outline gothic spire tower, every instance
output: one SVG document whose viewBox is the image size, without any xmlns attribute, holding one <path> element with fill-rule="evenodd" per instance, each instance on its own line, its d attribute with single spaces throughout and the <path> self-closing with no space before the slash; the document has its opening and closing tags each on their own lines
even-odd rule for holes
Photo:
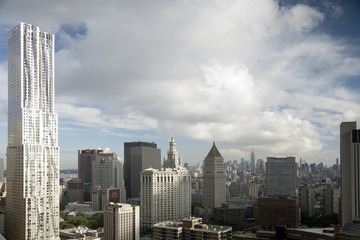
<svg viewBox="0 0 360 240">
<path fill-rule="evenodd" d="M 174 134 L 172 134 L 172 137 L 170 143 L 170 147 L 167 153 L 167 159 L 164 160 L 164 167 L 167 168 L 178 168 L 183 167 L 182 160 L 182 159 L 179 155 L 176 148 L 176 143 L 174 138 Z"/>
<path fill-rule="evenodd" d="M 29 24 L 21 23 L 8 33 L 8 137 L 7 160 L 7 180 L 6 233 L 7 239 L 59 239 L 59 153 L 57 125 L 58 118 L 54 110 L 54 35 L 42 31 L 37 27 Z"/>
<path fill-rule="evenodd" d="M 164 162 L 164 168 L 160 170 L 149 168 L 140 173 L 141 189 L 140 200 L 141 204 L 140 209 L 142 227 L 152 228 L 155 223 L 166 221 L 179 221 L 191 215 L 191 176 L 189 170 L 182 166 L 182 161 L 176 149 L 176 143 L 173 134 L 170 143 L 170 147 L 167 153 L 168 157 Z"/>
</svg>

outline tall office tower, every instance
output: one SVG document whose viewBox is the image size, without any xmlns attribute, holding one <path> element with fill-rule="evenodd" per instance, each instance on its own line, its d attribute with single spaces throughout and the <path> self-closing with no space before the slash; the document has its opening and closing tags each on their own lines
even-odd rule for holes
<svg viewBox="0 0 360 240">
<path fill-rule="evenodd" d="M 341 224 L 352 222 L 354 220 L 359 220 L 360 216 L 360 149 L 360 130 L 356 128 L 356 122 L 342 122 L 340 126 L 340 146 L 341 180 Z"/>
<path fill-rule="evenodd" d="M 259 168 L 262 169 L 266 170 L 265 169 L 265 164 L 264 160 L 260 159 L 261 160 Z"/>
<path fill-rule="evenodd" d="M 118 159 L 117 153 L 111 152 L 101 152 L 96 155 L 96 159 L 92 163 L 92 186 L 95 187 L 99 186 L 103 188 L 115 187 L 123 189 L 125 191 L 124 181 L 123 176 L 123 167 L 122 163 Z"/>
<path fill-rule="evenodd" d="M 67 182 L 67 189 L 69 202 L 84 202 L 84 186 L 83 182 L 79 179 L 77 178 L 73 178 Z"/>
<path fill-rule="evenodd" d="M 317 164 L 314 163 L 310 164 L 310 168 L 312 173 L 316 173 L 317 172 L 316 165 Z"/>
<path fill-rule="evenodd" d="M 256 162 L 256 168 L 261 169 L 265 169 L 265 165 L 263 159 L 257 159 Z"/>
<path fill-rule="evenodd" d="M 295 161 L 295 157 L 280 158 L 268 157 L 267 159 L 266 168 L 265 191 L 265 196 L 296 196 L 297 180 L 297 166 Z"/>
<path fill-rule="evenodd" d="M 182 162 L 182 158 L 179 155 L 176 149 L 176 143 L 174 139 L 174 136 L 172 136 L 170 143 L 170 148 L 167 153 L 168 157 L 164 159 L 164 168 L 174 168 L 181 167 L 183 166 Z"/>
<path fill-rule="evenodd" d="M 185 168 L 167 168 L 163 170 L 159 170 L 150 168 L 144 170 L 141 174 L 141 195 L 140 199 L 141 213 L 141 225 L 145 227 L 150 228 L 156 223 L 163 221 L 177 221 L 182 219 L 191 215 L 191 179 L 189 171 Z"/>
<path fill-rule="evenodd" d="M 1 183 L 4 179 L 4 163 L 2 158 L 0 158 L 0 181 Z"/>
<path fill-rule="evenodd" d="M 140 172 L 141 172 L 148 168 L 161 169 L 161 150 L 157 148 L 157 144 L 152 142 L 153 143 L 143 142 L 124 142 L 124 172 L 125 186 L 127 193 L 127 198 L 139 198 L 140 190 Z"/>
<path fill-rule="evenodd" d="M 104 240 L 140 240 L 140 219 L 139 206 L 132 206 L 129 204 L 111 203 L 104 209 Z"/>
<path fill-rule="evenodd" d="M 299 188 L 299 200 L 300 208 L 302 212 L 307 212 L 310 217 L 314 216 L 315 212 L 315 189 L 309 185 L 307 185 Z"/>
<path fill-rule="evenodd" d="M 6 239 L 59 239 L 59 154 L 57 124 L 58 118 L 54 110 L 54 35 L 45 32 L 41 32 L 39 28 L 29 24 L 21 23 L 11 30 L 8 35 L 8 140 L 7 157 L 7 182 L 8 186 L 6 210 Z"/>
<path fill-rule="evenodd" d="M 226 196 L 225 175 L 224 160 L 217 148 L 214 142 L 212 147 L 204 160 L 203 188 L 203 206 L 212 209 L 216 207 L 221 207 L 222 203 L 226 203 Z"/>
<path fill-rule="evenodd" d="M 251 163 L 251 171 L 255 171 L 255 155 L 252 147 L 251 157 L 250 155 Z"/>
<path fill-rule="evenodd" d="M 257 199 L 259 196 L 259 185 L 255 183 L 250 183 L 249 186 L 249 197 L 252 199 Z"/>
<path fill-rule="evenodd" d="M 107 193 L 109 188 L 116 188 L 119 194 L 117 202 L 126 202 L 126 192 L 124 184 L 123 175 L 123 170 L 122 163 L 118 159 L 117 153 L 112 152 L 99 152 L 96 156 L 96 160 L 92 162 L 92 195 L 93 209 L 97 211 L 102 210 L 108 201 Z"/>
<path fill-rule="evenodd" d="M 92 184 L 92 162 L 94 162 L 95 161 L 98 154 L 103 152 L 103 150 L 97 149 L 86 149 L 84 150 L 78 150 L 78 177 L 83 183 L 87 183 Z"/>
<path fill-rule="evenodd" d="M 142 225 L 145 227 L 151 227 L 156 223 L 163 221 L 177 221 L 182 219 L 191 215 L 191 179 L 190 172 L 185 168 L 182 165 L 176 149 L 176 143 L 173 136 L 170 142 L 170 149 L 168 153 L 167 165 L 172 166 L 178 166 L 171 168 L 166 168 L 159 170 L 150 168 L 145 170 L 141 173 L 141 192 L 140 196 Z"/>
<path fill-rule="evenodd" d="M 338 214 L 339 212 L 339 204 L 340 194 L 340 190 L 338 187 L 337 189 L 335 185 L 328 184 L 324 190 L 323 198 L 325 211 L 325 215 L 329 215 L 334 213 Z"/>
</svg>

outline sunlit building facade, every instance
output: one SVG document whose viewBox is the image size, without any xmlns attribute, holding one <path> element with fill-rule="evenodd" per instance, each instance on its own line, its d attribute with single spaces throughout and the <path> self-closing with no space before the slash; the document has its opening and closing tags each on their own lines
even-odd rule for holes
<svg viewBox="0 0 360 240">
<path fill-rule="evenodd" d="M 226 203 L 226 191 L 225 180 L 226 182 L 225 176 L 224 159 L 221 155 L 216 146 L 214 142 L 212 147 L 204 160 L 204 164 L 203 187 L 203 206 L 212 209 L 216 207 L 221 207 L 223 203 Z"/>
<path fill-rule="evenodd" d="M 167 158 L 164 163 L 164 168 L 160 170 L 151 168 L 146 169 L 140 174 L 141 190 L 140 199 L 141 205 L 141 224 L 143 227 L 150 228 L 156 223 L 164 221 L 178 221 L 191 215 L 191 179 L 190 172 L 182 166 L 181 159 L 176 149 L 176 143 L 173 136 L 170 142 L 170 147 Z M 173 166 L 168 168 L 166 166 Z"/>
<path fill-rule="evenodd" d="M 7 182 L 8 186 L 6 210 L 6 239 L 59 239 L 59 153 L 57 128 L 58 124 L 58 117 L 54 110 L 54 35 L 45 32 L 41 32 L 39 28 L 29 24 L 21 23 L 8 33 L 8 137 L 7 160 Z"/>
<path fill-rule="evenodd" d="M 99 186 L 104 192 L 107 196 L 107 191 L 110 187 L 119 189 L 119 198 L 120 196 L 119 202 L 126 203 L 126 192 L 124 184 L 123 171 L 123 164 L 119 161 L 116 153 L 112 152 L 101 152 L 96 155 L 95 161 L 92 161 L 92 190 L 98 190 Z M 105 203 L 105 198 L 102 201 L 104 206 Z M 93 202 L 96 201 L 93 197 L 92 199 Z M 103 210 L 101 208 L 97 210 Z"/>
<path fill-rule="evenodd" d="M 139 206 L 133 206 L 129 204 L 118 203 L 114 203 L 110 202 L 110 204 L 105 208 L 104 213 L 104 240 L 140 240 L 140 211 Z"/>
</svg>

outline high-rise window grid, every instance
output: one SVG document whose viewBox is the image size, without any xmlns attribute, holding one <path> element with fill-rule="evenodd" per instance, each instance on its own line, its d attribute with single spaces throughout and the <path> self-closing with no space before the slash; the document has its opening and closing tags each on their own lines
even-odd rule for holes
<svg viewBox="0 0 360 240">
<path fill-rule="evenodd" d="M 57 115 L 54 111 L 54 35 L 47 33 L 41 32 L 38 27 L 29 24 L 21 23 L 10 31 L 8 37 L 8 68 L 9 80 L 8 89 L 9 93 L 8 118 L 8 143 L 7 158 L 8 173 L 7 177 L 8 189 L 6 212 L 6 234 L 13 239 L 58 239 L 59 233 L 59 203 L 58 199 L 59 181 L 59 155 L 57 127 Z"/>
</svg>

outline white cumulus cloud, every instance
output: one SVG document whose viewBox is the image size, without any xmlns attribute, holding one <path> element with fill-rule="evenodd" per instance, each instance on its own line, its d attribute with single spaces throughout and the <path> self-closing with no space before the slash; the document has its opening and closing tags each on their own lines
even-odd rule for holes
<svg viewBox="0 0 360 240">
<path fill-rule="evenodd" d="M 338 139 L 338 125 L 345 120 L 359 120 L 360 104 L 357 92 L 349 88 L 345 81 L 360 74 L 360 58 L 349 49 L 359 47 L 316 30 L 331 16 L 320 10 L 304 4 L 296 4 L 292 6 L 280 6 L 278 1 L 267 0 L 229 1 L 108 1 L 100 3 L 96 1 L 65 1 L 52 2 L 34 1 L 6 1 L 0 8 L 0 23 L 11 24 L 23 21 L 38 25 L 45 30 L 57 34 L 59 50 L 56 54 L 56 106 L 64 131 L 72 129 L 77 126 L 90 129 L 101 129 L 109 134 L 120 135 L 125 131 L 128 136 L 134 131 L 152 130 L 160 136 L 167 136 L 173 131 L 184 137 L 202 141 L 221 141 L 226 157 L 249 152 L 252 146 L 263 156 L 272 155 L 295 155 L 319 160 L 336 157 L 337 150 L 323 150 Z M 0 63 L 0 83 L 6 82 L 6 68 Z M 343 13 L 341 7 L 331 4 L 326 7 L 338 15 Z M 0 93 L 5 95 L 4 89 L 0 89 Z"/>
</svg>

